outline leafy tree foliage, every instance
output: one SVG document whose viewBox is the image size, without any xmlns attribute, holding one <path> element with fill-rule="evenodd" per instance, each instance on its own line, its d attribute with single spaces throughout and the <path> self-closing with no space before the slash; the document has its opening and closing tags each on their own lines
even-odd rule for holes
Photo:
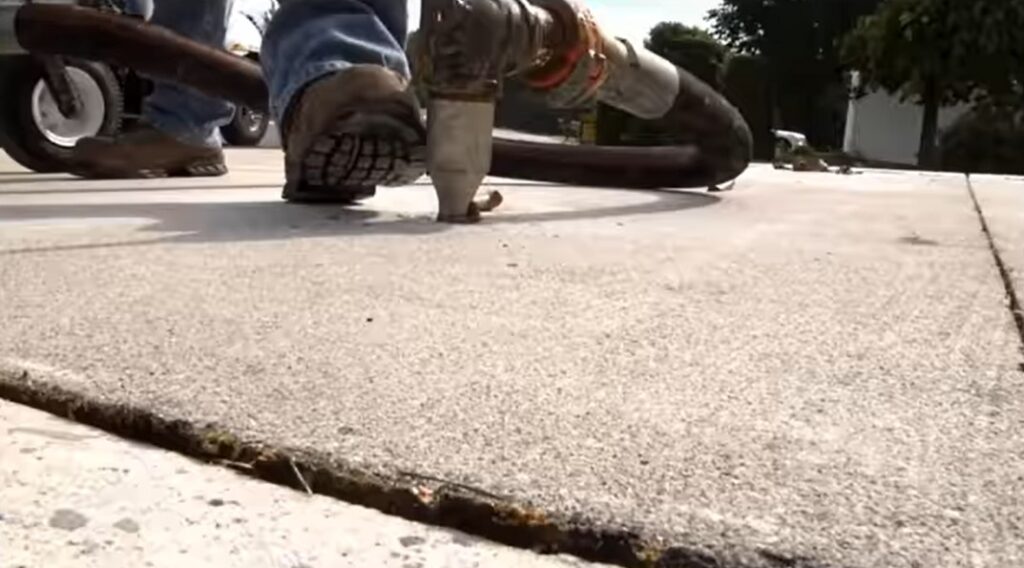
<svg viewBox="0 0 1024 568">
<path fill-rule="evenodd" d="M 724 70 L 729 50 L 706 30 L 673 22 L 664 22 L 656 25 L 651 31 L 649 37 L 645 42 L 645 47 L 652 52 L 689 71 L 699 78 L 717 89 L 721 89 Z"/>
<path fill-rule="evenodd" d="M 662 22 L 653 27 L 644 45 L 650 51 L 685 69 L 718 90 L 722 89 L 729 50 L 706 30 L 673 22 Z M 678 142 L 680 133 L 671 131 L 656 121 L 642 120 L 602 103 L 598 108 L 598 145 L 664 145 Z"/>
<path fill-rule="evenodd" d="M 721 6 L 709 12 L 714 34 L 730 48 L 741 53 L 761 56 L 768 66 L 767 70 L 775 91 L 774 97 L 780 116 L 781 127 L 802 131 L 817 145 L 828 146 L 835 144 L 841 136 L 846 100 L 840 46 L 842 38 L 853 28 L 859 18 L 874 11 L 882 0 L 722 0 Z"/>
<path fill-rule="evenodd" d="M 868 87 L 881 87 L 908 100 L 924 105 L 925 114 L 921 137 L 920 166 L 932 168 L 938 166 L 936 144 L 938 115 L 941 105 L 967 102 L 1000 101 L 1020 101 L 1021 84 L 1024 79 L 1024 0 L 889 0 L 873 15 L 864 19 L 845 41 L 844 52 L 846 62 L 861 73 L 863 84 Z"/>
<path fill-rule="evenodd" d="M 1020 160 L 1024 153 L 1024 106 L 1012 107 L 994 102 L 984 102 L 962 117 L 941 135 L 940 164 L 946 170 L 968 173 L 990 173 L 1024 175 L 1024 161 Z"/>
<path fill-rule="evenodd" d="M 755 141 L 755 158 L 765 160 L 771 159 L 774 147 L 771 130 L 772 112 L 770 83 L 763 60 L 760 56 L 734 54 L 708 31 L 674 22 L 663 22 L 654 27 L 645 43 L 645 47 L 688 71 L 725 94 L 733 104 L 737 106 L 751 127 Z M 605 104 L 598 107 L 598 144 L 657 145 L 679 142 L 679 133 L 674 133 L 653 122 L 640 120 Z"/>
<path fill-rule="evenodd" d="M 773 159 L 775 144 L 772 129 L 772 110 L 771 87 L 765 64 L 762 57 L 744 54 L 737 54 L 730 57 L 724 73 L 724 92 L 730 102 L 740 110 L 752 132 L 754 140 L 754 159 L 767 161 Z"/>
</svg>

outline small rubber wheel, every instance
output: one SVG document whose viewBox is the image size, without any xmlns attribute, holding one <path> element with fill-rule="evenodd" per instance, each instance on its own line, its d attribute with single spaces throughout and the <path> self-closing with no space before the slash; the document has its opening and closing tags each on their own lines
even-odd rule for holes
<svg viewBox="0 0 1024 568">
<path fill-rule="evenodd" d="M 0 83 L 5 85 L 5 93 L 0 104 L 0 145 L 17 162 L 28 169 L 42 173 L 69 171 L 73 148 L 81 138 L 96 136 L 114 136 L 120 131 L 123 114 L 123 91 L 113 71 L 105 64 L 74 59 L 65 60 L 69 79 L 82 105 L 81 111 L 73 117 L 64 117 L 43 78 L 42 65 L 31 57 L 4 58 L 0 66 Z"/>
<path fill-rule="evenodd" d="M 224 139 L 228 144 L 236 146 L 257 146 L 264 137 L 269 127 L 270 119 L 268 114 L 239 106 L 236 111 L 232 122 L 222 127 L 221 132 Z"/>
</svg>

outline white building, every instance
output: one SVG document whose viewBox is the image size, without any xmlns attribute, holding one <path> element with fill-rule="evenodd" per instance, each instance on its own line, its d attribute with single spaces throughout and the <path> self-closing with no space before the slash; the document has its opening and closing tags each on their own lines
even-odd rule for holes
<svg viewBox="0 0 1024 568">
<path fill-rule="evenodd" d="M 853 156 L 867 160 L 909 165 L 917 165 L 924 111 L 923 106 L 901 102 L 898 96 L 882 91 L 876 91 L 858 99 L 850 100 L 844 140 L 844 151 Z M 939 134 L 970 109 L 969 105 L 941 108 L 939 116 Z M 857 84 L 860 78 L 855 75 L 853 81 Z"/>
</svg>

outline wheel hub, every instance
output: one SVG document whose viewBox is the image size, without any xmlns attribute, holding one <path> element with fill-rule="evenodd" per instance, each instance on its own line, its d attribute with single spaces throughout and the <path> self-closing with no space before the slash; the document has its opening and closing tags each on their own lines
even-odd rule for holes
<svg viewBox="0 0 1024 568">
<path fill-rule="evenodd" d="M 40 80 L 35 86 L 32 96 L 32 118 L 39 131 L 50 143 L 63 148 L 72 148 L 81 138 L 98 135 L 102 128 L 107 109 L 102 90 L 98 82 L 84 70 L 74 67 L 67 67 L 67 73 L 72 87 L 81 101 L 81 110 L 76 116 L 66 117 L 60 112 L 56 100 L 44 81 Z"/>
<path fill-rule="evenodd" d="M 245 128 L 251 133 L 257 133 L 260 129 L 264 118 L 264 114 L 244 107 L 239 109 L 241 116 L 241 121 Z"/>
</svg>

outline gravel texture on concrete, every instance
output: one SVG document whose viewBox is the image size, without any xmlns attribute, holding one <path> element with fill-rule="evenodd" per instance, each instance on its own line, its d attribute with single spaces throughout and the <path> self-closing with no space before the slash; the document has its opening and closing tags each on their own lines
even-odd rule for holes
<svg viewBox="0 0 1024 568">
<path fill-rule="evenodd" d="M 970 182 L 989 229 L 996 251 L 1004 264 L 1017 301 L 1015 309 L 1022 310 L 1021 304 L 1024 303 L 1024 178 L 1001 176 L 976 176 L 971 177 Z M 1018 322 L 1024 336 L 1024 313 L 1020 313 Z M 1022 354 L 1022 369 L 1024 369 L 1024 354 Z"/>
<path fill-rule="evenodd" d="M 451 227 L 432 224 L 433 195 L 426 185 L 386 191 L 359 210 L 289 206 L 276 201 L 281 159 L 269 151 L 232 152 L 233 175 L 217 181 L 82 182 L 0 172 L 0 355 L 8 368 L 29 367 L 34 375 L 101 401 L 129 404 L 197 423 L 215 422 L 247 438 L 290 448 L 311 448 L 369 472 L 409 472 L 454 481 L 598 524 L 635 529 L 647 538 L 704 552 L 723 566 L 773 564 L 903 568 L 1024 566 L 1024 373 L 1019 372 L 1019 340 L 996 268 L 962 177 L 888 173 L 845 176 L 752 170 L 722 197 L 696 193 L 603 191 L 498 181 L 507 204 L 482 225 Z"/>
<path fill-rule="evenodd" d="M 179 455 L 127 442 L 103 432 L 0 400 L 0 488 L 0 567 L 90 568 L 145 567 L 160 568 L 310 568 L 473 568 L 481 566 L 512 568 L 566 568 L 599 567 L 564 557 L 547 557 L 486 542 L 457 532 L 423 526 L 323 497 L 306 495 L 247 478 L 223 468 L 201 464 Z"/>
</svg>

